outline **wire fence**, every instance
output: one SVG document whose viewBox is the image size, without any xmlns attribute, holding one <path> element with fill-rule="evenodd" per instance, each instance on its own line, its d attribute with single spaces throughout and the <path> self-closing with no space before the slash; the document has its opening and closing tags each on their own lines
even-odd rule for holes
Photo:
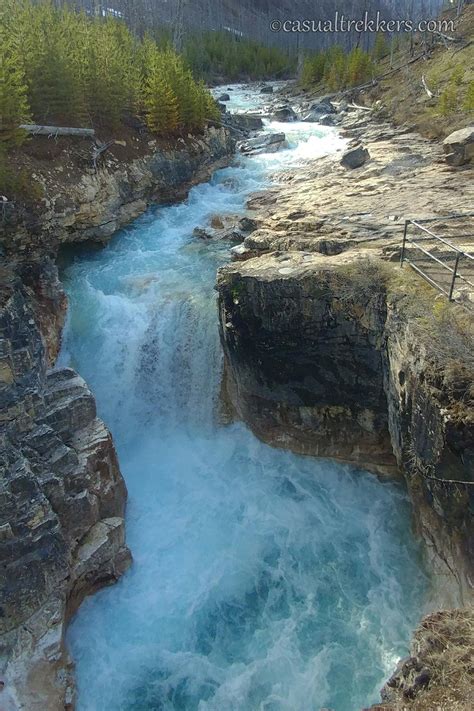
<svg viewBox="0 0 474 711">
<path fill-rule="evenodd" d="M 474 213 L 464 213 L 441 218 L 434 218 L 419 220 L 408 219 L 405 222 L 401 255 L 401 265 L 408 263 L 413 270 L 451 301 L 455 301 L 474 311 L 474 257 L 473 253 L 474 243 Z"/>
</svg>

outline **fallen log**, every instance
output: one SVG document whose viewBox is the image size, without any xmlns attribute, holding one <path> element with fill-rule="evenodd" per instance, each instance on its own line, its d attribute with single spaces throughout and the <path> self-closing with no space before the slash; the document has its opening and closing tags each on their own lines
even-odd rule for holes
<svg viewBox="0 0 474 711">
<path fill-rule="evenodd" d="M 373 107 L 362 106 L 357 104 L 354 102 L 353 102 L 347 106 L 350 108 L 351 108 L 368 112 L 373 111 Z"/>
<path fill-rule="evenodd" d="M 45 135 L 49 137 L 54 136 L 68 136 L 91 137 L 95 137 L 95 129 L 67 127 L 62 127 L 41 125 L 29 124 L 23 124 L 18 127 L 31 135 Z"/>
<path fill-rule="evenodd" d="M 430 99 L 434 98 L 435 95 L 434 94 L 429 88 L 427 84 L 425 75 L 423 74 L 421 78 L 422 84 L 425 91 Z"/>
</svg>

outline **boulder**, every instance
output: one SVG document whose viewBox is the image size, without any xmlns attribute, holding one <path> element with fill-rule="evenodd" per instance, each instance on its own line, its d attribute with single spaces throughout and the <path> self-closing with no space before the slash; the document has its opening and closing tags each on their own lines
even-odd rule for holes
<svg viewBox="0 0 474 711">
<path fill-rule="evenodd" d="M 242 243 L 230 249 L 232 261 L 244 261 L 256 255 L 256 254 Z"/>
<path fill-rule="evenodd" d="M 237 244 L 243 242 L 245 236 L 235 225 L 227 228 L 226 229 L 222 223 L 222 227 L 201 228 L 197 226 L 193 231 L 193 235 L 198 238 L 206 241 L 213 240 L 225 240 Z"/>
<path fill-rule="evenodd" d="M 225 104 L 221 102 L 217 102 L 218 107 L 221 112 L 224 113 L 227 111 L 227 108 Z"/>
<path fill-rule="evenodd" d="M 327 114 L 322 116 L 319 120 L 319 123 L 324 126 L 334 126 L 336 122 L 335 121 L 334 117 L 331 115 Z"/>
<path fill-rule="evenodd" d="M 208 230 L 204 229 L 205 228 L 196 227 L 193 231 L 193 235 L 198 238 L 207 240 L 213 238 L 214 234 Z"/>
<path fill-rule="evenodd" d="M 364 146 L 360 145 L 358 146 L 346 151 L 343 155 L 340 162 L 342 166 L 350 169 L 354 169 L 362 166 L 370 159 L 370 155 L 368 150 Z"/>
<path fill-rule="evenodd" d="M 312 104 L 307 112 L 302 119 L 305 122 L 321 122 L 321 118 L 337 112 L 334 107 L 329 100 L 323 99 L 319 101 Z"/>
<path fill-rule="evenodd" d="M 228 93 L 224 93 L 220 95 L 217 100 L 219 102 L 226 102 L 230 101 L 230 97 Z"/>
<path fill-rule="evenodd" d="M 276 109 L 272 115 L 272 119 L 276 121 L 287 122 L 296 120 L 297 116 L 294 110 L 290 106 L 281 107 Z"/>
<path fill-rule="evenodd" d="M 231 119 L 232 124 L 238 128 L 245 131 L 249 131 L 258 130 L 263 128 L 263 122 L 261 116 L 256 114 L 252 114 L 232 114 Z"/>
<path fill-rule="evenodd" d="M 272 94 L 274 90 L 272 85 L 266 85 L 262 87 L 260 91 L 261 94 Z"/>
<path fill-rule="evenodd" d="M 323 114 L 329 114 L 336 113 L 336 110 L 330 100 L 326 98 L 323 98 L 318 101 L 314 102 L 310 107 L 310 111 L 316 111 Z"/>
<path fill-rule="evenodd" d="M 223 220 L 221 216 L 217 215 L 213 215 L 211 219 L 211 227 L 214 229 L 224 229 L 225 225 Z"/>
<path fill-rule="evenodd" d="M 452 133 L 444 140 L 443 145 L 447 163 L 454 166 L 461 166 L 474 160 L 474 126 L 470 126 Z"/>
<path fill-rule="evenodd" d="M 244 217 L 239 220 L 239 229 L 243 232 L 249 234 L 257 229 L 258 225 L 257 221 L 248 217 Z"/>
<path fill-rule="evenodd" d="M 306 122 L 315 122 L 313 123 L 319 122 L 320 119 L 323 114 L 320 113 L 315 111 L 309 111 L 309 112 L 302 115 L 301 120 L 301 121 Z"/>
<path fill-rule="evenodd" d="M 235 244 L 240 244 L 244 241 L 245 237 L 243 233 L 238 229 L 235 226 L 230 228 L 223 231 L 219 234 L 219 238 L 223 240 L 229 241 Z"/>
<path fill-rule="evenodd" d="M 240 151 L 245 154 L 258 154 L 263 153 L 276 152 L 286 144 L 286 137 L 284 133 L 276 133 L 272 134 L 264 134 L 255 138 L 248 140 L 240 145 Z"/>
</svg>

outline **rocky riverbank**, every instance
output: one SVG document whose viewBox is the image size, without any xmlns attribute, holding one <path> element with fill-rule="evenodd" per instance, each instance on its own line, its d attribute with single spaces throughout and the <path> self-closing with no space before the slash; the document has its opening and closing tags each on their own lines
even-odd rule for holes
<svg viewBox="0 0 474 711">
<path fill-rule="evenodd" d="M 131 556 L 125 543 L 124 516 L 127 494 L 110 433 L 96 414 L 95 401 L 85 382 L 72 369 L 52 369 L 58 353 L 67 304 L 58 276 L 56 259 L 60 245 L 88 240 L 104 244 L 117 229 L 144 211 L 150 202 L 166 202 L 182 199 L 191 186 L 208 178 L 213 170 L 225 164 L 233 155 L 233 142 L 223 129 L 209 129 L 204 136 L 183 141 L 173 148 L 157 150 L 154 144 L 141 145 L 139 157 L 121 157 L 112 151 L 96 170 L 80 162 L 76 149 L 62 147 L 62 160 L 38 161 L 33 169 L 48 198 L 38 202 L 22 205 L 4 204 L 0 245 L 3 261 L 0 271 L 0 464 L 1 470 L 0 547 L 4 572 L 1 583 L 0 672 L 0 705 L 3 709 L 56 710 L 75 707 L 75 691 L 72 664 L 64 645 L 64 631 L 70 617 L 88 594 L 117 580 L 130 564 Z"/>
<path fill-rule="evenodd" d="M 414 526 L 423 539 L 440 598 L 451 605 L 471 605 L 474 589 L 472 505 L 474 474 L 473 318 L 464 308 L 450 303 L 408 269 L 399 267 L 404 220 L 408 218 L 435 218 L 435 226 L 445 230 L 460 249 L 472 251 L 472 223 L 465 221 L 446 223 L 443 218 L 474 205 L 473 164 L 455 168 L 445 161 L 446 147 L 426 140 L 406 126 L 396 128 L 373 112 L 341 104 L 331 119 L 348 139 L 346 156 L 333 155 L 276 175 L 271 190 L 252 196 L 247 205 L 255 228 L 233 251 L 235 263 L 221 269 L 218 278 L 221 335 L 226 359 L 226 393 L 236 416 L 246 421 L 259 437 L 272 444 L 308 454 L 344 460 L 380 473 L 401 473 L 405 478 L 413 505 Z M 414 685 L 409 693 L 384 708 L 433 708 L 422 703 L 427 684 Z M 449 248 L 438 245 L 436 253 L 440 259 L 449 257 Z M 469 304 L 473 294 L 467 290 L 456 295 Z"/>
</svg>

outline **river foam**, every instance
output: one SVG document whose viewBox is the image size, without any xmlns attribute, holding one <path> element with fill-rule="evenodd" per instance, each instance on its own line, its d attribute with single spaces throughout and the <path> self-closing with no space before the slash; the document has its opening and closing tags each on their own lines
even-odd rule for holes
<svg viewBox="0 0 474 711">
<path fill-rule="evenodd" d="M 428 585 L 410 529 L 410 511 L 404 490 L 397 483 L 381 483 L 373 475 L 331 462 L 298 456 L 260 443 L 243 425 L 219 426 L 216 417 L 222 359 L 218 336 L 214 286 L 216 268 L 229 258 L 228 243 L 205 244 L 192 236 L 193 227 L 206 225 L 212 213 L 242 213 L 247 194 L 266 186 L 270 171 L 338 148 L 342 145 L 334 130 L 306 124 L 293 124 L 287 129 L 291 148 L 275 155 L 243 159 L 192 191 L 185 204 L 151 210 L 99 252 L 82 253 L 63 271 L 70 302 L 70 312 L 61 361 L 75 366 L 93 388 L 100 413 L 113 432 L 128 489 L 127 536 L 135 560 L 131 569 L 118 584 L 86 600 L 69 629 L 68 643 L 76 664 L 80 711 L 313 711 L 325 706 L 340 711 L 352 711 L 377 700 L 380 685 L 400 655 L 405 655 L 410 634 L 421 614 Z M 236 100 L 246 103 L 241 88 Z"/>
</svg>

